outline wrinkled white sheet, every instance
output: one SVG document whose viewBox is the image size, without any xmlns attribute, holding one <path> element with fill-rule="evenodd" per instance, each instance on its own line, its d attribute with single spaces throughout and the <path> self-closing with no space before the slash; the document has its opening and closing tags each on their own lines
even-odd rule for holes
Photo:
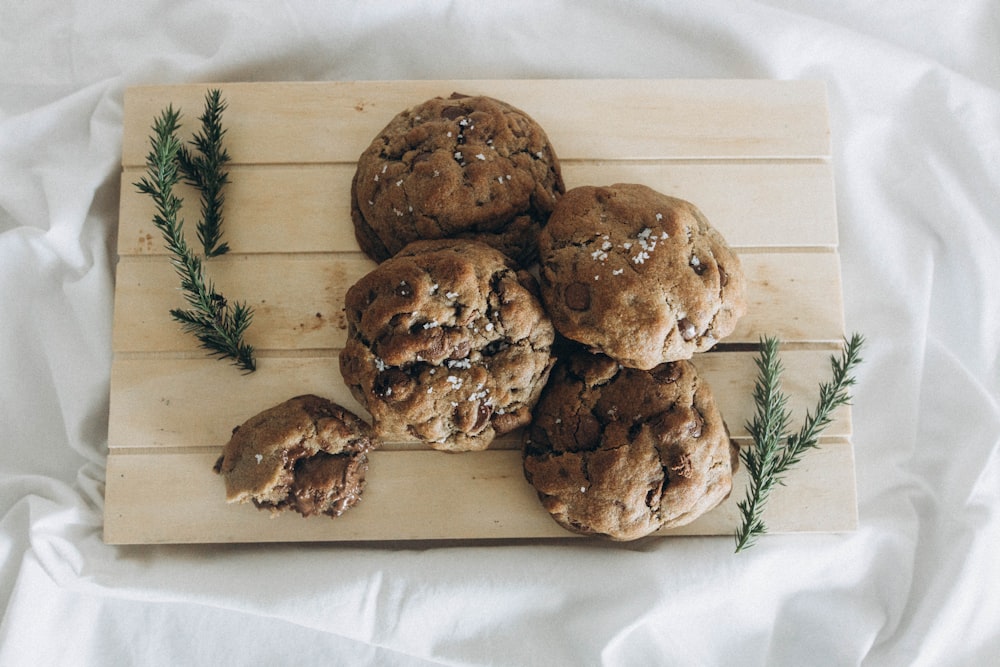
<svg viewBox="0 0 1000 667">
<path fill-rule="evenodd" d="M 994 0 L 774 1 L 306 3 L 282 2 L 100 3 L 81 0 L 0 0 L 0 610 L 0 665 L 438 664 L 986 665 L 1000 654 L 1000 361 L 1000 6 Z M 468 546 L 404 545 L 367 547 L 330 545 L 111 547 L 101 543 L 123 89 L 142 83 L 495 77 L 820 78 L 829 84 L 847 327 L 869 338 L 854 408 L 860 527 L 849 535 L 770 536 L 737 557 L 728 538 L 662 540 L 622 546 L 595 543 Z"/>
</svg>

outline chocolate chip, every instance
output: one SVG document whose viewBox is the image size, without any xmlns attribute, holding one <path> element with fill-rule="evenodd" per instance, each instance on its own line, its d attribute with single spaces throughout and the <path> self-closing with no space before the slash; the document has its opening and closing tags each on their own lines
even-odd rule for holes
<svg viewBox="0 0 1000 667">
<path fill-rule="evenodd" d="M 471 352 L 471 342 L 466 339 L 460 339 L 454 346 L 451 354 L 449 358 L 455 360 L 466 360 Z"/>
<path fill-rule="evenodd" d="M 686 318 L 682 318 L 677 324 L 679 332 L 685 341 L 689 341 L 695 338 L 697 334 L 696 328 L 693 322 Z"/>
<path fill-rule="evenodd" d="M 396 401 L 405 400 L 412 392 L 414 383 L 407 373 L 400 369 L 396 368 L 391 368 L 380 373 L 376 378 L 373 387 L 373 392 L 380 398 L 392 401 Z"/>
<path fill-rule="evenodd" d="M 424 347 L 417 353 L 426 360 L 431 361 L 438 360 L 444 352 L 446 346 L 445 335 L 440 327 L 424 328 L 421 336 Z"/>
<path fill-rule="evenodd" d="M 519 409 L 514 411 L 509 411 L 502 413 L 494 412 L 492 416 L 491 421 L 494 430 L 497 435 L 502 435 L 529 423 L 531 416 L 530 411 L 526 409 Z"/>
<path fill-rule="evenodd" d="M 412 288 L 406 281 L 402 281 L 395 287 L 395 295 L 405 298 L 412 296 L 413 292 Z"/>
<path fill-rule="evenodd" d="M 456 105 L 454 106 L 447 106 L 442 109 L 440 113 L 441 117 L 451 120 L 459 118 L 467 114 L 461 106 Z"/>
<path fill-rule="evenodd" d="M 704 419 L 695 411 L 695 416 L 689 423 L 688 429 L 692 438 L 701 438 L 705 424 Z"/>
<path fill-rule="evenodd" d="M 586 284 L 579 282 L 573 282 L 565 288 L 564 295 L 565 302 L 568 308 L 577 311 L 589 310 L 591 301 L 590 288 Z"/>
<path fill-rule="evenodd" d="M 476 420 L 470 432 L 471 433 L 479 433 L 486 427 L 493 412 L 493 407 L 489 404 L 480 402 L 477 409 Z"/>
<path fill-rule="evenodd" d="M 659 365 L 650 372 L 656 380 L 665 384 L 669 384 L 677 381 L 681 376 L 682 372 L 679 364 L 670 362 Z"/>
</svg>

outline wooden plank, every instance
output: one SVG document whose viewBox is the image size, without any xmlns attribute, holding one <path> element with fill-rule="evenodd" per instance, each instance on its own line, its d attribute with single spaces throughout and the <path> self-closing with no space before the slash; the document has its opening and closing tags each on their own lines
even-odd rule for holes
<svg viewBox="0 0 1000 667">
<path fill-rule="evenodd" d="M 695 202 L 739 251 L 751 280 L 750 312 L 726 343 L 754 345 L 762 333 L 777 334 L 787 343 L 785 384 L 797 422 L 815 399 L 817 382 L 827 377 L 829 358 L 844 332 L 836 217 L 825 88 L 820 82 L 730 81 L 550 81 L 538 80 L 222 84 L 233 173 L 229 189 L 227 237 L 236 252 L 208 263 L 210 274 L 228 298 L 251 298 L 257 315 L 248 338 L 259 349 L 259 371 L 245 376 L 225 363 L 210 359 L 169 319 L 168 309 L 183 305 L 176 278 L 151 223 L 151 204 L 131 186 L 142 174 L 151 120 L 168 104 L 183 108 L 189 137 L 210 84 L 140 87 L 126 91 L 122 175 L 105 511 L 105 540 L 112 543 L 571 538 L 546 515 L 522 475 L 517 435 L 501 439 L 489 451 L 452 455 L 431 451 L 419 443 L 390 443 L 372 455 L 370 486 L 361 505 L 337 520 L 284 515 L 273 519 L 249 506 L 225 505 L 222 482 L 210 469 L 232 427 L 264 408 L 303 392 L 325 395 L 364 415 L 341 381 L 336 357 L 346 335 L 342 309 L 344 290 L 375 265 L 357 252 L 347 206 L 355 159 L 375 135 L 400 109 L 452 90 L 499 97 L 527 111 L 545 127 L 562 160 L 567 186 L 638 182 Z M 819 450 L 808 455 L 772 499 L 766 521 L 773 532 L 852 530 L 857 521 L 850 409 L 840 409 Z M 697 356 L 695 362 L 711 383 L 735 438 L 747 443 L 743 425 L 752 411 L 753 352 L 725 349 Z M 746 474 L 739 472 L 733 495 L 721 506 L 689 526 L 661 532 L 665 535 L 724 535 L 735 530 Z M 183 187 L 189 227 L 197 218 L 197 196 Z"/>
<path fill-rule="evenodd" d="M 250 343 L 263 350 L 322 349 L 343 347 L 347 331 L 342 311 L 345 291 L 376 265 L 359 255 L 229 255 L 211 260 L 211 274 L 221 292 L 234 301 L 253 297 L 254 322 L 246 337 Z M 762 333 L 775 334 L 788 341 L 837 343 L 843 336 L 839 261 L 836 253 L 741 253 L 741 260 L 749 279 L 747 312 L 726 343 L 756 343 Z M 169 318 L 169 309 L 184 306 L 171 265 L 165 258 L 122 258 L 118 264 L 113 341 L 115 352 L 184 352 L 197 350 L 196 340 L 182 332 Z"/>
<path fill-rule="evenodd" d="M 825 85 L 821 82 L 746 80 L 553 80 L 513 81 L 494 80 L 432 81 L 369 81 L 314 83 L 237 83 L 139 87 L 126 89 L 123 166 L 143 166 L 148 149 L 148 133 L 154 119 L 169 102 L 185 114 L 180 136 L 191 136 L 202 108 L 205 92 L 213 86 L 221 89 L 229 107 L 225 117 L 231 154 L 235 163 L 255 164 L 353 162 L 396 113 L 432 97 L 445 96 L 456 90 L 469 94 L 483 94 L 502 99 L 524 110 L 543 126 L 561 159 L 766 158 L 829 158 L 830 150 Z"/>
<path fill-rule="evenodd" d="M 568 187 L 587 184 L 640 183 L 697 204 L 733 247 L 836 247 L 838 240 L 831 165 L 825 162 L 765 162 L 581 161 L 564 163 L 564 179 Z M 245 253 L 280 253 L 358 251 L 350 219 L 350 184 L 355 169 L 353 164 L 239 166 L 232 168 L 226 192 L 226 238 L 234 251 Z M 151 198 L 135 192 L 133 184 L 144 175 L 141 169 L 129 168 L 122 175 L 118 251 L 120 255 L 159 255 L 167 252 L 152 222 L 154 208 Z M 198 195 L 190 186 L 180 186 L 176 193 L 184 199 L 182 214 L 192 229 L 198 217 Z"/>
<path fill-rule="evenodd" d="M 323 356 L 260 358 L 257 372 L 244 377 L 231 367 L 212 359 L 119 359 L 112 368 L 111 416 L 108 439 L 110 448 L 162 448 L 221 447 L 229 438 L 232 429 L 254 414 L 301 393 L 315 393 L 337 402 L 360 415 L 368 416 L 340 379 L 337 350 Z M 756 373 L 753 352 L 712 352 L 696 356 L 693 361 L 710 385 L 733 437 L 745 437 L 743 425 L 751 419 L 754 407 L 751 396 Z M 783 350 L 783 383 L 796 424 L 815 403 L 819 380 L 829 375 L 830 350 Z M 846 408 L 838 411 L 825 434 L 832 437 L 848 437 L 851 432 L 850 413 Z M 493 448 L 519 448 L 519 437 L 509 437 L 494 443 Z M 387 443 L 386 449 L 412 448 L 414 443 Z"/>
<path fill-rule="evenodd" d="M 223 483 L 211 470 L 218 453 L 214 451 L 114 454 L 109 457 L 106 502 L 104 541 L 113 544 L 230 542 L 564 538 L 575 536 L 558 526 L 542 508 L 533 489 L 523 478 L 519 450 L 490 451 L 456 454 L 427 451 L 371 453 L 367 488 L 360 503 L 339 518 L 313 517 L 306 519 L 292 512 L 274 516 L 248 505 L 225 504 Z M 764 517 L 772 533 L 791 531 L 845 531 L 855 529 L 857 520 L 852 446 L 843 440 L 830 442 L 806 454 L 801 464 L 790 472 L 786 486 L 775 489 Z M 742 498 L 747 476 L 742 467 L 734 478 L 734 491 L 723 504 L 685 527 L 661 531 L 665 535 L 730 535 L 738 524 L 737 501 Z"/>
</svg>

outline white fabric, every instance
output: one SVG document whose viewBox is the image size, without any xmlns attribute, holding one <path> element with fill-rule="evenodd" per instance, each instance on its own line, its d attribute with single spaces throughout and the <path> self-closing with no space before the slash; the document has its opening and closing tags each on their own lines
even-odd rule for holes
<svg viewBox="0 0 1000 667">
<path fill-rule="evenodd" d="M 1000 360 L 1000 8 L 994 0 L 843 0 L 564 2 L 89 2 L 82 0 L 0 1 L 0 609 L 0 665 L 496 664 L 986 665 L 1000 655 Z M 462 78 L 607 77 L 823 79 L 829 86 L 847 327 L 869 338 L 853 409 L 861 527 L 850 535 L 770 536 L 737 557 L 728 538 L 659 540 L 637 544 L 335 545 L 109 547 L 101 539 L 123 89 L 131 84 L 243 81 Z"/>
</svg>

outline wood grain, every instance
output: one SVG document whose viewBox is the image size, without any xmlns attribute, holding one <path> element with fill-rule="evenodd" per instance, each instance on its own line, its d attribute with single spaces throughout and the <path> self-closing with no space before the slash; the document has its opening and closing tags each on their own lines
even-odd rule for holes
<svg viewBox="0 0 1000 667">
<path fill-rule="evenodd" d="M 825 86 L 820 82 L 661 80 L 484 80 L 440 81 L 429 80 L 400 82 L 218 84 L 228 102 L 226 123 L 233 160 L 241 164 L 353 163 L 371 140 L 397 112 L 435 96 L 448 96 L 453 91 L 494 96 L 526 111 L 543 126 L 562 160 L 722 158 L 829 158 L 830 148 Z M 136 128 L 123 137 L 123 166 L 142 166 L 148 151 L 148 128 L 168 101 L 185 114 L 184 134 L 195 128 L 206 90 L 216 84 L 201 85 L 136 87 L 126 91 L 126 111 Z"/>
<path fill-rule="evenodd" d="M 172 268 L 151 219 L 152 204 L 131 185 L 142 175 L 151 120 L 168 104 L 183 109 L 188 136 L 210 84 L 138 87 L 126 90 L 115 303 L 104 536 L 108 543 L 554 539 L 573 537 L 548 518 L 521 472 L 518 434 L 501 439 L 485 452 L 446 455 L 414 442 L 392 442 L 373 454 L 363 503 L 336 520 L 285 515 L 274 518 L 249 506 L 226 505 L 221 481 L 210 469 L 232 428 L 258 411 L 298 394 L 318 392 L 364 415 L 340 378 L 337 356 L 346 336 L 342 310 L 345 289 L 375 265 L 359 252 L 349 218 L 349 186 L 357 156 L 397 111 L 428 98 L 456 91 L 493 95 L 525 110 L 545 127 L 561 158 L 566 186 L 638 182 L 696 203 L 737 250 L 750 280 L 750 311 L 722 347 L 694 359 L 714 391 L 737 443 L 748 442 L 743 426 L 752 413 L 753 346 L 764 333 L 784 340 L 785 388 L 797 419 L 815 402 L 817 383 L 828 376 L 829 358 L 844 337 L 837 223 L 825 89 L 817 82 L 652 80 L 492 81 L 443 81 L 225 84 L 227 145 L 234 159 L 227 194 L 225 235 L 234 252 L 205 264 L 211 277 L 228 298 L 248 300 L 257 313 L 247 339 L 259 350 L 258 371 L 246 376 L 227 363 L 208 358 L 169 318 L 168 309 L 183 305 Z M 774 496 L 766 518 L 772 531 L 850 531 L 857 523 L 850 408 L 842 408 L 821 443 Z M 737 525 L 736 503 L 747 480 L 738 472 L 732 497 L 698 521 L 661 535 L 730 535 Z M 197 215 L 197 194 L 184 186 L 186 224 L 192 231 Z"/>
</svg>

